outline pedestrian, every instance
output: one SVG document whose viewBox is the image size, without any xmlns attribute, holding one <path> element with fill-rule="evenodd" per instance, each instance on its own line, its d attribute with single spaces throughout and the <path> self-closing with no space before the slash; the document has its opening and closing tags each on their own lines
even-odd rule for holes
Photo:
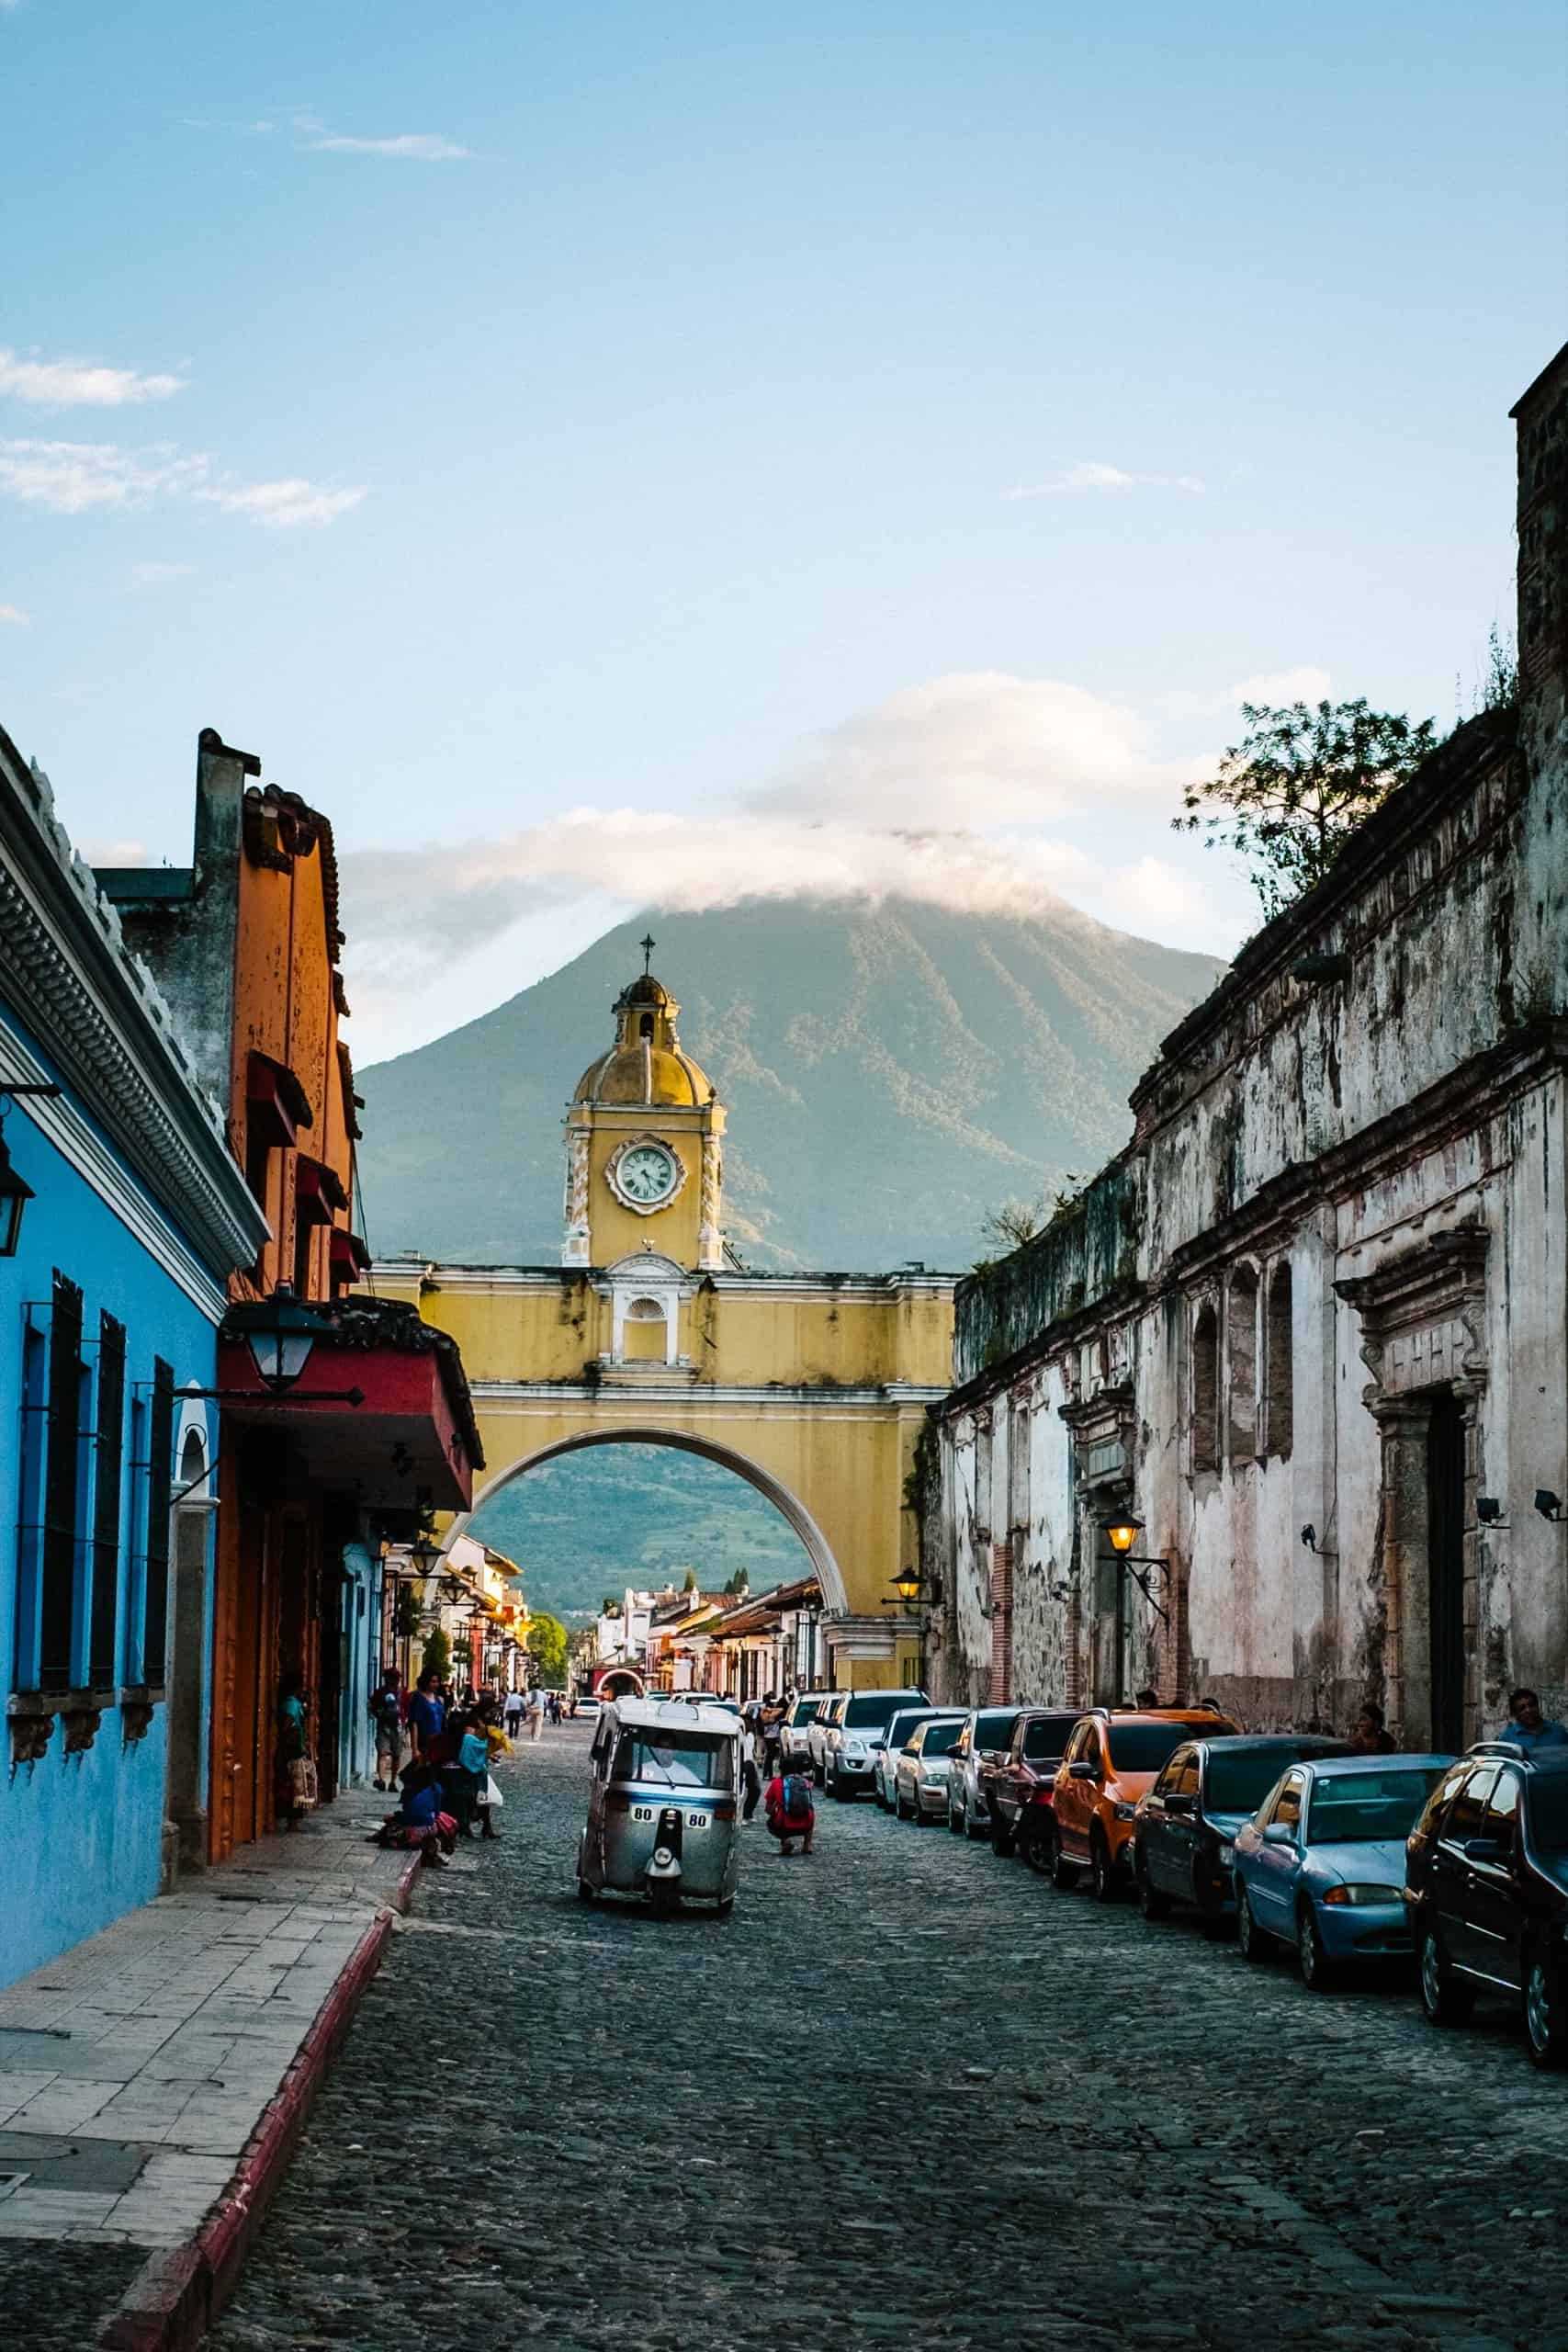
<svg viewBox="0 0 1568 2352">
<path fill-rule="evenodd" d="M 376 1750 L 376 1789 L 391 1791 L 396 1786 L 401 1760 L 403 1736 L 400 1676 L 397 1668 L 387 1668 L 370 1702 L 369 1711 L 375 1730 Z"/>
<path fill-rule="evenodd" d="M 307 1720 L 308 1703 L 298 1671 L 288 1671 L 281 1678 L 277 1708 L 276 1790 L 277 1813 L 291 1832 L 298 1830 L 306 1813 L 316 1805 L 318 1793 L 316 1766 L 309 1752 Z"/>
<path fill-rule="evenodd" d="M 442 1775 L 449 1795 L 449 1808 L 459 1821 L 462 1836 L 471 1840 L 488 1783 L 490 1751 L 482 1724 L 476 1713 L 459 1717 L 457 1747 L 454 1759 Z M 486 1823 L 485 1836 L 496 1835 Z"/>
<path fill-rule="evenodd" d="M 452 1850 L 457 1831 L 457 1820 L 443 1809 L 441 1785 L 437 1775 L 430 1766 L 414 1761 L 404 1771 L 400 1804 L 369 1842 L 387 1847 L 418 1850 L 427 1865 L 445 1867 L 445 1856 Z"/>
<path fill-rule="evenodd" d="M 764 1700 L 761 1714 L 761 1766 L 765 1777 L 771 1780 L 779 1770 L 783 1725 L 786 1710 L 777 1693 L 770 1692 Z"/>
<path fill-rule="evenodd" d="M 1353 1752 L 1360 1755 L 1389 1754 L 1396 1752 L 1396 1741 L 1386 1729 L 1383 1710 L 1378 1702 L 1369 1700 L 1361 1704 L 1349 1736 L 1349 1743 Z"/>
<path fill-rule="evenodd" d="M 1502 1736 L 1529 1755 L 1548 1749 L 1568 1747 L 1568 1731 L 1561 1722 L 1544 1717 L 1538 1692 L 1527 1686 L 1521 1686 L 1509 1692 L 1510 1719 Z"/>
<path fill-rule="evenodd" d="M 511 1690 L 506 1694 L 503 1712 L 506 1730 L 509 1736 L 515 1737 L 520 1731 L 525 1713 L 525 1694 L 519 1690 Z"/>
<path fill-rule="evenodd" d="M 541 1738 L 545 1710 L 544 1691 L 541 1687 L 536 1685 L 531 1688 L 528 1694 L 527 1717 L 530 1742 L 536 1742 Z"/>
<path fill-rule="evenodd" d="M 742 1822 L 750 1822 L 753 1817 L 762 1795 L 763 1781 L 752 1751 L 750 1742 L 743 1734 L 739 1742 L 741 1773 L 745 1793 L 742 1813 Z"/>
<path fill-rule="evenodd" d="M 414 1759 L 430 1760 L 430 1749 L 442 1734 L 446 1717 L 446 1707 L 439 1693 L 439 1679 L 434 1670 L 426 1670 L 421 1677 L 408 1705 L 406 1721 L 412 1755 Z"/>
<path fill-rule="evenodd" d="M 800 1774 L 775 1775 L 768 1785 L 765 1797 L 767 1829 L 779 1842 L 781 1854 L 788 1856 L 793 1850 L 793 1840 L 800 1838 L 804 1854 L 811 1853 L 815 1822 L 814 1802 L 810 1783 Z"/>
<path fill-rule="evenodd" d="M 1141 1711 L 1157 1709 L 1160 1703 L 1158 1692 L 1152 1686 L 1145 1686 L 1135 1692 L 1134 1703 L 1135 1708 Z"/>
</svg>

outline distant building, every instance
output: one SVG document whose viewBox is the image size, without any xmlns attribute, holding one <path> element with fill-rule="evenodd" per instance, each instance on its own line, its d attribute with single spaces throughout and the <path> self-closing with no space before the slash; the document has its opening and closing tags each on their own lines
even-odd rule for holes
<svg viewBox="0 0 1568 2352">
<path fill-rule="evenodd" d="M 0 733 L 0 1633 L 9 1750 L 0 1782 L 0 1984 L 34 1968 L 158 1892 L 199 1829 L 206 1804 L 216 1407 L 181 1390 L 216 1385 L 219 1329 L 231 1274 L 265 1244 L 266 1220 L 227 1148 L 222 1120 L 180 1037 L 175 1014 L 127 947 L 115 912 L 58 824 L 48 783 Z"/>
<path fill-rule="evenodd" d="M 1106 1702 L 1150 1682 L 1168 1699 L 1214 1696 L 1253 1725 L 1348 1722 L 1363 1697 L 1378 1698 L 1405 1746 L 1456 1747 L 1502 1722 L 1510 1681 L 1538 1685 L 1551 1713 L 1568 1713 L 1568 349 L 1519 401 L 1518 702 L 1463 724 L 1362 829 L 1325 881 L 1247 943 L 1227 977 L 1175 1030 L 1134 1093 L 1133 1141 L 1041 1237 L 957 1289 L 957 1387 L 936 1411 L 919 1472 L 936 1679 L 943 1696 Z"/>
</svg>

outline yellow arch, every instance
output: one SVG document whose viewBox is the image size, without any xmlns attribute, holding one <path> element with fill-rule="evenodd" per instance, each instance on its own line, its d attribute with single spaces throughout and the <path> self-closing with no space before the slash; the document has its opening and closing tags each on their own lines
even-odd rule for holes
<svg viewBox="0 0 1568 2352">
<path fill-rule="evenodd" d="M 475 1506 L 475 1512 L 510 1484 L 549 1461 L 593 1447 L 635 1443 L 657 1445 L 696 1454 L 740 1476 L 777 1510 L 802 1544 L 821 1584 L 826 1610 L 837 1616 L 849 1608 L 844 1576 L 829 1542 L 804 1502 L 760 1463 L 708 1437 L 649 1424 L 584 1430 L 544 1444 L 489 1478 Z M 467 1531 L 476 1512 L 458 1514 L 447 1531 L 447 1541 Z"/>
</svg>

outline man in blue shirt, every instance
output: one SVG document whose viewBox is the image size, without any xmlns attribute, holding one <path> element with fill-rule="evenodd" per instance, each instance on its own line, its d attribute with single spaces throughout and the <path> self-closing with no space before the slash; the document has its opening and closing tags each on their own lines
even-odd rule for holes
<svg viewBox="0 0 1568 2352">
<path fill-rule="evenodd" d="M 1510 1719 L 1503 1736 L 1529 1756 L 1549 1749 L 1568 1748 L 1568 1731 L 1562 1723 L 1543 1718 L 1538 1692 L 1523 1686 L 1510 1692 Z"/>
</svg>

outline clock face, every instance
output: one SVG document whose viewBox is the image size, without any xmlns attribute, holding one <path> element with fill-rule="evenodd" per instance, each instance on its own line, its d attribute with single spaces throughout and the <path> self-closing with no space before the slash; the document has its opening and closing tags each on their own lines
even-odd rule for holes
<svg viewBox="0 0 1568 2352">
<path fill-rule="evenodd" d="M 675 1158 L 662 1144 L 641 1142 L 621 1155 L 615 1170 L 615 1187 L 630 1204 L 642 1209 L 655 1208 L 669 1199 L 676 1190 L 680 1170 Z"/>
</svg>

